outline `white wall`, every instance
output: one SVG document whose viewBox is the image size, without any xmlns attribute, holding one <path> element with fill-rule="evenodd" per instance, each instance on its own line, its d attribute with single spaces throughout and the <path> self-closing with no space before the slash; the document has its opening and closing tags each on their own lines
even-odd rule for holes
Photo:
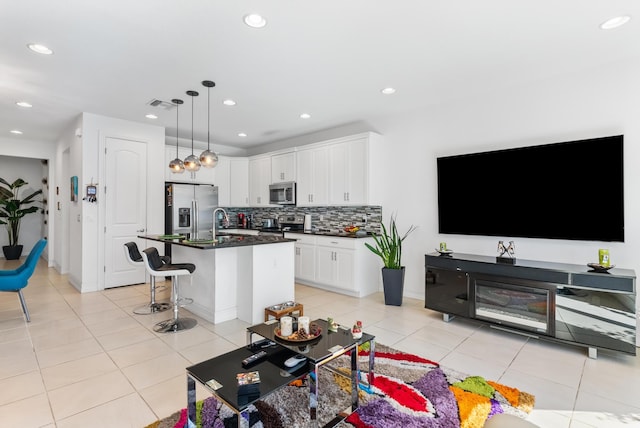
<svg viewBox="0 0 640 428">
<path fill-rule="evenodd" d="M 103 175 L 103 168 L 105 140 L 110 137 L 145 142 L 147 147 L 147 230 L 164 230 L 164 187 L 163 189 L 165 162 L 164 156 L 165 132 L 163 127 L 111 118 L 83 112 L 81 134 L 82 150 L 81 172 L 79 173 L 80 199 L 85 185 L 91 182 L 98 182 L 98 203 L 91 203 L 80 200 L 77 204 L 78 213 L 71 207 L 70 225 L 76 224 L 79 213 L 81 226 L 81 244 L 70 246 L 70 259 L 82 260 L 80 274 L 72 264 L 70 271 L 70 280 L 77 281 L 73 284 L 83 292 L 100 290 L 104 288 L 104 200 L 101 196 L 100 186 Z M 71 146 L 71 169 L 78 165 L 76 155 L 79 149 Z M 72 226 L 70 232 L 72 236 L 75 232 Z"/>
<path fill-rule="evenodd" d="M 385 176 L 384 185 L 383 216 L 386 220 L 392 212 L 397 212 L 400 231 L 404 230 L 412 223 L 420 228 L 405 241 L 404 262 L 407 267 L 405 295 L 424 298 L 424 254 L 433 251 L 441 240 L 454 251 L 494 256 L 499 238 L 437 234 L 437 199 L 436 160 L 438 156 L 556 142 L 618 134 L 625 134 L 625 243 L 612 243 L 516 238 L 516 258 L 583 264 L 596 261 L 598 248 L 610 248 L 612 264 L 640 272 L 640 220 L 640 170 L 636 165 L 640 155 L 640 107 L 640 84 L 635 77 L 640 73 L 640 61 L 539 82 L 524 88 L 512 88 L 502 93 L 494 93 L 482 99 L 473 99 L 420 112 L 401 118 L 383 118 L 375 124 L 383 135 L 387 153 L 384 164 L 373 167 Z M 605 199 L 594 199 L 595 210 L 607 203 Z"/>
</svg>

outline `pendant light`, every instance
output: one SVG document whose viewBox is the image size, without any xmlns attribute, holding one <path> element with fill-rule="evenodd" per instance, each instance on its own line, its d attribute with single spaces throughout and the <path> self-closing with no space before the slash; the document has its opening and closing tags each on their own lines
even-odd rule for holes
<svg viewBox="0 0 640 428">
<path fill-rule="evenodd" d="M 208 120 L 207 149 L 200 154 L 200 161 L 203 167 L 212 168 L 216 166 L 218 162 L 218 155 L 214 152 L 210 150 L 210 88 L 215 86 L 214 81 L 206 80 L 202 82 L 203 86 L 207 87 L 208 97 Z"/>
<path fill-rule="evenodd" d="M 199 93 L 195 91 L 186 91 L 186 94 L 192 97 L 192 119 L 191 142 L 191 148 L 192 154 L 185 158 L 184 163 L 185 169 L 191 172 L 195 172 L 199 170 L 201 166 L 200 161 L 198 157 L 194 155 L 193 151 L 194 147 L 194 135 L 193 137 L 194 129 L 193 125 L 194 117 L 194 97 L 199 95 Z"/>
<path fill-rule="evenodd" d="M 179 158 L 178 151 L 178 115 L 179 105 L 183 104 L 183 100 L 177 99 L 172 99 L 172 103 L 176 105 L 176 158 L 170 162 L 169 167 L 173 173 L 183 173 L 185 169 L 183 161 Z"/>
</svg>

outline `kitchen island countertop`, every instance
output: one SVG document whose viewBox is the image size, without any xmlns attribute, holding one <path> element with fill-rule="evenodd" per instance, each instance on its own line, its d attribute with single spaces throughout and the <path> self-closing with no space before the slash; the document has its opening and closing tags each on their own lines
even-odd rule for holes
<svg viewBox="0 0 640 428">
<path fill-rule="evenodd" d="M 200 249 L 208 249 L 227 248 L 268 244 L 272 244 L 286 242 L 291 242 L 295 240 L 279 236 L 261 235 L 253 235 L 233 234 L 221 233 L 217 235 L 215 240 L 210 239 L 189 240 L 185 238 L 167 238 L 166 235 L 144 235 L 138 236 L 139 238 L 177 245 Z"/>
</svg>

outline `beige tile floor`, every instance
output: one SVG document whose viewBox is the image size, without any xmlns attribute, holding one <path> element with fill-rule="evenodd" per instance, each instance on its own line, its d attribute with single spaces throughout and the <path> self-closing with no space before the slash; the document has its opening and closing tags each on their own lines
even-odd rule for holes
<svg viewBox="0 0 640 428">
<path fill-rule="evenodd" d="M 214 325 L 199 318 L 196 328 L 175 334 L 156 334 L 152 329 L 154 323 L 171 316 L 166 312 L 152 316 L 133 315 L 132 308 L 148 302 L 148 284 L 139 285 L 81 294 L 69 284 L 65 275 L 61 275 L 41 261 L 25 292 L 32 318 L 30 323 L 25 322 L 16 293 L 0 292 L 0 427 L 124 427 L 141 428 L 186 406 L 186 384 L 185 367 L 244 345 L 246 323 L 236 320 Z M 362 320 L 366 331 L 375 334 L 378 342 L 439 361 L 444 366 L 519 388 L 536 396 L 536 407 L 528 419 L 542 427 L 565 428 L 608 427 L 640 427 L 640 358 L 599 350 L 598 359 L 589 359 L 584 348 L 554 344 L 496 331 L 457 319 L 445 324 L 440 314 L 424 309 L 422 300 L 406 298 L 401 307 L 385 306 L 380 293 L 359 300 L 297 284 L 296 300 L 304 304 L 305 314 L 313 319 L 333 316 L 340 324 L 351 325 L 355 319 Z M 1 259 L 0 269 L 14 268 L 18 263 Z M 207 391 L 198 388 L 198 399 L 206 397 Z"/>
</svg>

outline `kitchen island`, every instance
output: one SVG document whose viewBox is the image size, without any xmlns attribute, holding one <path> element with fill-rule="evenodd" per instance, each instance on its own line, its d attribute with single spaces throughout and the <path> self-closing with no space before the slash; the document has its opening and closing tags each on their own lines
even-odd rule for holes
<svg viewBox="0 0 640 428">
<path fill-rule="evenodd" d="M 180 297 L 184 299 L 192 299 L 193 303 L 186 306 L 187 310 L 215 324 L 237 318 L 248 323 L 256 324 L 264 321 L 264 308 L 281 302 L 294 300 L 294 269 L 295 259 L 294 240 L 276 236 L 263 236 L 224 234 L 212 239 L 189 240 L 182 238 L 173 239 L 166 235 L 146 235 L 139 238 L 172 245 L 172 263 L 193 263 L 196 267 L 191 279 L 181 278 Z"/>
</svg>

